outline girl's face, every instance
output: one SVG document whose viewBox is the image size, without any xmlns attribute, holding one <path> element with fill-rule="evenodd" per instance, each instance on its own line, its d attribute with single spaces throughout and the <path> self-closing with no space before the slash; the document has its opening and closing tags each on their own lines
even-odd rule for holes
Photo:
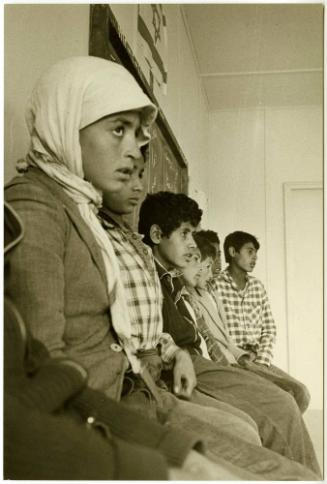
<svg viewBox="0 0 327 484">
<path fill-rule="evenodd" d="M 94 187 L 105 193 L 114 193 L 120 190 L 125 182 L 129 180 L 134 170 L 134 161 L 141 157 L 141 153 L 139 148 L 140 142 L 143 137 L 139 112 L 135 111 L 128 111 L 108 116 L 80 130 L 80 142 L 84 174 L 86 180 L 92 183 Z"/>
</svg>

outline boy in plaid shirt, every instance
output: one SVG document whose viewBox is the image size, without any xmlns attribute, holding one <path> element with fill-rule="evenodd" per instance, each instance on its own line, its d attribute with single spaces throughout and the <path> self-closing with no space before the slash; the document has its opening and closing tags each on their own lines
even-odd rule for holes
<svg viewBox="0 0 327 484">
<path fill-rule="evenodd" d="M 260 245 L 254 236 L 245 232 L 237 231 L 228 235 L 224 242 L 224 253 L 228 267 L 218 275 L 216 280 L 218 293 L 225 309 L 228 330 L 235 343 L 241 348 L 248 351 L 251 356 L 251 360 L 260 365 L 270 366 L 273 356 L 273 349 L 276 338 L 276 326 L 272 314 L 267 294 L 263 285 L 257 278 L 247 275 L 254 270 Z"/>
</svg>

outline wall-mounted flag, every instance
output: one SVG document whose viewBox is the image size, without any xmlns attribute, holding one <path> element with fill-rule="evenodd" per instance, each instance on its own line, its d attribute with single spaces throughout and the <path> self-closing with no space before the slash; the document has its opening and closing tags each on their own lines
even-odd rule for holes
<svg viewBox="0 0 327 484">
<path fill-rule="evenodd" d="M 168 50 L 167 27 L 166 18 L 162 4 L 138 4 L 138 27 L 137 50 L 137 58 L 141 68 L 155 94 L 158 87 L 163 94 L 167 94 L 167 83 L 168 75 L 167 70 Z"/>
</svg>

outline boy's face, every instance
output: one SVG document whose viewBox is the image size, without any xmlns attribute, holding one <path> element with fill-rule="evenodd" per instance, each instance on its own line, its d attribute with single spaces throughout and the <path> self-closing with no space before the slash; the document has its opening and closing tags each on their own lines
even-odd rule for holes
<svg viewBox="0 0 327 484">
<path fill-rule="evenodd" d="M 232 263 L 239 268 L 245 272 L 252 272 L 255 266 L 257 258 L 257 250 L 252 242 L 248 242 L 242 246 L 238 253 L 237 250 L 232 258 Z"/>
<path fill-rule="evenodd" d="M 154 255 L 164 267 L 168 270 L 175 268 L 182 269 L 186 266 L 193 250 L 196 246 L 193 236 L 196 228 L 190 222 L 183 222 L 180 227 L 174 230 L 169 237 L 161 236 L 159 242 L 157 242 L 153 249 Z"/>
<path fill-rule="evenodd" d="M 134 161 L 133 172 L 129 175 L 128 179 L 123 182 L 119 191 L 109 192 L 108 191 L 103 193 L 103 200 L 104 206 L 111 210 L 114 213 L 120 215 L 126 215 L 132 213 L 143 197 L 144 193 L 144 182 L 143 178 L 145 166 L 144 158 L 142 157 Z"/>
<path fill-rule="evenodd" d="M 207 284 L 209 281 L 213 276 L 212 269 L 214 260 L 210 257 L 208 257 L 200 262 L 200 274 L 198 280 L 197 278 L 197 283 L 196 287 L 203 289 L 207 289 Z"/>
<path fill-rule="evenodd" d="M 139 147 L 143 136 L 141 126 L 140 114 L 136 111 L 129 111 L 107 116 L 79 131 L 79 138 L 81 149 L 83 168 L 85 179 L 90 182 L 98 189 L 104 193 L 112 193 L 120 190 L 125 182 L 129 180 L 130 176 L 133 172 L 133 162 L 141 156 L 141 152 Z"/>
<path fill-rule="evenodd" d="M 183 274 L 182 277 L 186 286 L 192 288 L 196 287 L 201 271 L 201 255 L 199 249 L 193 249 L 192 254 L 189 258 L 186 265 L 183 270 Z"/>
<path fill-rule="evenodd" d="M 217 255 L 215 259 L 213 261 L 212 267 L 212 271 L 213 277 L 217 277 L 220 272 L 222 267 L 221 256 L 220 244 L 219 243 L 215 243 L 213 244 L 212 244 L 215 248 Z"/>
</svg>

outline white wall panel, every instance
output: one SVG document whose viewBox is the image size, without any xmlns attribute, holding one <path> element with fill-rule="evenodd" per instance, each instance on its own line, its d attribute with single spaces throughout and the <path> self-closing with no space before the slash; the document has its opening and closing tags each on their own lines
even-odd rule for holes
<svg viewBox="0 0 327 484">
<path fill-rule="evenodd" d="M 88 55 L 89 5 L 68 5 L 63 4 L 49 5 L 5 5 L 5 31 L 4 86 L 5 90 L 4 145 L 5 162 L 4 167 L 4 180 L 7 181 L 16 174 L 15 169 L 15 164 L 18 158 L 24 157 L 27 151 L 29 138 L 24 118 L 25 107 L 29 95 L 38 77 L 52 64 L 63 58 L 76 55 Z"/>
<path fill-rule="evenodd" d="M 322 180 L 322 108 L 318 106 L 300 106 L 296 107 L 265 108 L 254 110 L 242 110 L 216 111 L 210 115 L 209 146 L 210 173 L 209 190 L 209 225 L 224 238 L 229 232 L 240 229 L 253 233 L 258 236 L 261 243 L 258 262 L 254 275 L 260 278 L 267 288 L 278 330 L 278 336 L 275 354 L 275 363 L 287 370 L 288 356 L 285 269 L 285 247 L 283 217 L 283 182 L 318 182 Z"/>
</svg>

